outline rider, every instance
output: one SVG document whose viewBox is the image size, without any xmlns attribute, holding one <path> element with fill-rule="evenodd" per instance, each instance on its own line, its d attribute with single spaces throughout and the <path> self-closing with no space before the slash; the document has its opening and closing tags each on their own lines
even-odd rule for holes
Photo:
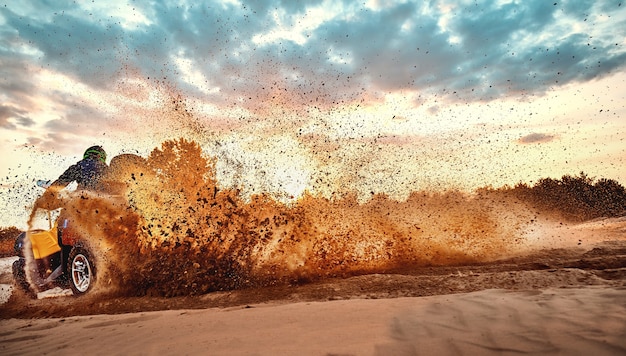
<svg viewBox="0 0 626 356">
<path fill-rule="evenodd" d="M 74 181 L 78 183 L 77 189 L 93 190 L 96 191 L 102 190 L 102 186 L 100 182 L 108 167 L 106 163 L 106 151 L 100 146 L 92 146 L 85 151 L 82 160 L 71 166 L 54 182 L 52 183 L 50 187 L 60 187 L 61 189 L 65 187 L 70 183 Z"/>
<path fill-rule="evenodd" d="M 101 183 L 102 178 L 108 170 L 108 166 L 106 163 L 106 151 L 100 146 L 91 146 L 84 152 L 83 159 L 68 168 L 58 179 L 51 183 L 44 194 L 40 197 L 36 203 L 36 208 L 54 209 L 59 202 L 57 199 L 57 193 L 71 183 L 77 181 L 77 190 L 103 191 L 104 187 Z"/>
</svg>

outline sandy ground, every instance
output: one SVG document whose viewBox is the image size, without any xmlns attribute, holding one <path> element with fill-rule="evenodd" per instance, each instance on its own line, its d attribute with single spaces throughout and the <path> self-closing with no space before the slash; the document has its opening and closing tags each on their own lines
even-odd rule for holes
<svg viewBox="0 0 626 356">
<path fill-rule="evenodd" d="M 362 299 L 325 302 L 302 302 L 286 304 L 262 304 L 239 307 L 196 310 L 175 310 L 116 315 L 79 316 L 45 319 L 13 319 L 1 322 L 0 349 L 4 355 L 62 353 L 77 354 L 155 354 L 276 355 L 465 355 L 506 354 L 620 355 L 626 353 L 626 289 L 596 288 L 551 289 L 519 292 L 492 290 L 433 297 L 366 300 Z"/>
<path fill-rule="evenodd" d="M 616 223 L 596 222 L 577 227 L 567 233 L 567 243 L 544 244 L 540 248 L 512 258 L 472 265 L 417 268 L 386 273 L 325 280 L 314 283 L 212 293 L 200 296 L 169 298 L 145 297 L 124 298 L 101 296 L 75 298 L 31 299 L 16 289 L 5 304 L 0 305 L 0 355 L 50 354 L 135 354 L 294 355 L 512 355 L 516 354 L 555 355 L 626 355 L 626 222 L 621 220 Z M 0 283 L 10 284 L 10 273 L 0 273 Z"/>
</svg>

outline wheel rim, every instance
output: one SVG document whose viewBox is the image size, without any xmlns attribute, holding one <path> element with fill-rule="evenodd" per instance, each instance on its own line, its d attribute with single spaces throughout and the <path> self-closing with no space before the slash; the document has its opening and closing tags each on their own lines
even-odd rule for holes
<svg viewBox="0 0 626 356">
<path fill-rule="evenodd" d="M 74 258 L 72 262 L 71 275 L 72 281 L 74 285 L 79 292 L 84 293 L 90 287 L 91 268 L 87 257 L 82 254 L 77 254 Z"/>
</svg>

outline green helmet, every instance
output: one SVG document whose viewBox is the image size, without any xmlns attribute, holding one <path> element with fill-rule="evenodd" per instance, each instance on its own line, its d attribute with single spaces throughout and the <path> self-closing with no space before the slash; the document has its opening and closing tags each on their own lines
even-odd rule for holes
<svg viewBox="0 0 626 356">
<path fill-rule="evenodd" d="M 88 157 L 96 158 L 103 162 L 104 163 L 106 163 L 106 158 L 107 156 L 105 150 L 100 146 L 93 146 L 88 148 L 85 152 L 83 156 L 83 159 L 90 158 Z"/>
</svg>

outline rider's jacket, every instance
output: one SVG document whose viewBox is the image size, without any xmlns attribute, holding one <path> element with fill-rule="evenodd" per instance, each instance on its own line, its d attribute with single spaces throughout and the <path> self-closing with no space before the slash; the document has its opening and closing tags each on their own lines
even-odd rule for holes
<svg viewBox="0 0 626 356">
<path fill-rule="evenodd" d="M 105 163 L 95 158 L 88 157 L 69 167 L 56 181 L 64 186 L 74 181 L 78 183 L 77 189 L 98 190 L 103 189 L 101 182 L 100 182 L 108 167 Z"/>
</svg>

